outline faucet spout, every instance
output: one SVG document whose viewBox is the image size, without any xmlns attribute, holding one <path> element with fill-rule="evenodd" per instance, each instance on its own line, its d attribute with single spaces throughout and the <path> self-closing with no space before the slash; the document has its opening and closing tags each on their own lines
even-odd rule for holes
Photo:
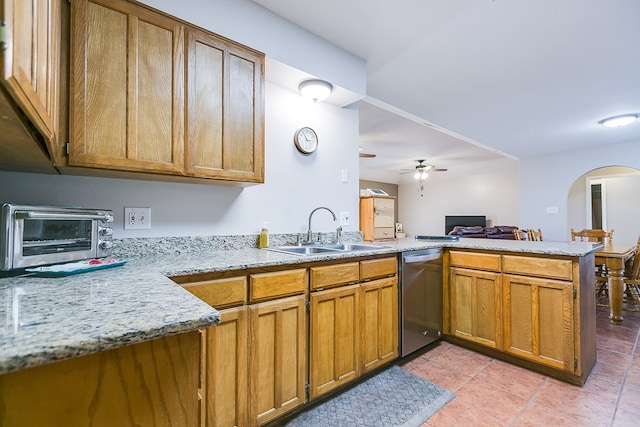
<svg viewBox="0 0 640 427">
<path fill-rule="evenodd" d="M 312 241 L 312 233 L 311 222 L 313 214 L 317 211 L 322 209 L 326 210 L 331 213 L 332 216 L 334 221 L 338 220 L 334 212 L 330 209 L 326 207 L 321 206 L 314 209 L 311 212 L 308 219 L 308 227 L 307 238 L 307 242 L 311 243 Z"/>
</svg>

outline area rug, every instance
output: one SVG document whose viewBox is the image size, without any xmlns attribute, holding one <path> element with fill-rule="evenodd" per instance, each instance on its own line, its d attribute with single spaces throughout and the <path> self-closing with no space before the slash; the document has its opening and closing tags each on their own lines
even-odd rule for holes
<svg viewBox="0 0 640 427">
<path fill-rule="evenodd" d="M 393 366 L 359 384 L 328 400 L 299 414 L 284 424 L 288 427 L 309 426 L 400 426 L 406 427 L 419 426 L 434 414 L 455 396 L 453 393 L 397 366 Z"/>
</svg>

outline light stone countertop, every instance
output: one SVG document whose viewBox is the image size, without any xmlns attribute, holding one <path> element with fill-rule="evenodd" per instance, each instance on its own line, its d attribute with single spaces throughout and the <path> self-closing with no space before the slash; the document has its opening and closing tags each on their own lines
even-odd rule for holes
<svg viewBox="0 0 640 427">
<path fill-rule="evenodd" d="M 24 276 L 0 279 L 0 374 L 170 335 L 191 331 L 216 324 L 219 320 L 219 313 L 166 277 L 173 276 L 271 266 L 292 265 L 314 261 L 399 252 L 440 247 L 570 256 L 583 256 L 600 248 L 598 244 L 571 242 L 536 242 L 482 239 L 461 239 L 456 242 L 427 242 L 407 238 L 394 241 L 372 243 L 385 248 L 376 250 L 300 256 L 253 248 L 219 250 L 208 248 L 193 249 L 198 240 L 189 240 L 190 250 L 177 253 L 165 252 L 159 254 L 127 257 L 128 262 L 123 266 L 59 278 L 47 278 Z"/>
</svg>

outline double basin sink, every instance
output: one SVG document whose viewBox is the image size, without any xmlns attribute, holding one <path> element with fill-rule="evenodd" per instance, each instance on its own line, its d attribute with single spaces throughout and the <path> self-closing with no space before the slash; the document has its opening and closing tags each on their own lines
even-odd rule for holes
<svg viewBox="0 0 640 427">
<path fill-rule="evenodd" d="M 318 254 L 363 251 L 389 248 L 387 246 L 383 246 L 355 243 L 345 243 L 343 244 L 319 244 L 296 246 L 284 246 L 267 248 L 268 250 L 278 252 L 299 255 L 313 255 Z"/>
</svg>

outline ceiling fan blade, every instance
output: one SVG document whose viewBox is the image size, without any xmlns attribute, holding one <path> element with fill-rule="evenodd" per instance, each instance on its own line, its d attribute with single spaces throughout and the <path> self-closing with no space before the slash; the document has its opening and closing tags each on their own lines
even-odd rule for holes
<svg viewBox="0 0 640 427">
<path fill-rule="evenodd" d="M 359 152 L 359 157 L 362 158 L 372 158 L 376 157 L 376 154 L 369 153 L 365 153 L 361 152 L 360 154 Z"/>
<path fill-rule="evenodd" d="M 428 171 L 433 172 L 444 172 L 449 170 L 445 168 L 444 168 L 432 168 Z"/>
</svg>

